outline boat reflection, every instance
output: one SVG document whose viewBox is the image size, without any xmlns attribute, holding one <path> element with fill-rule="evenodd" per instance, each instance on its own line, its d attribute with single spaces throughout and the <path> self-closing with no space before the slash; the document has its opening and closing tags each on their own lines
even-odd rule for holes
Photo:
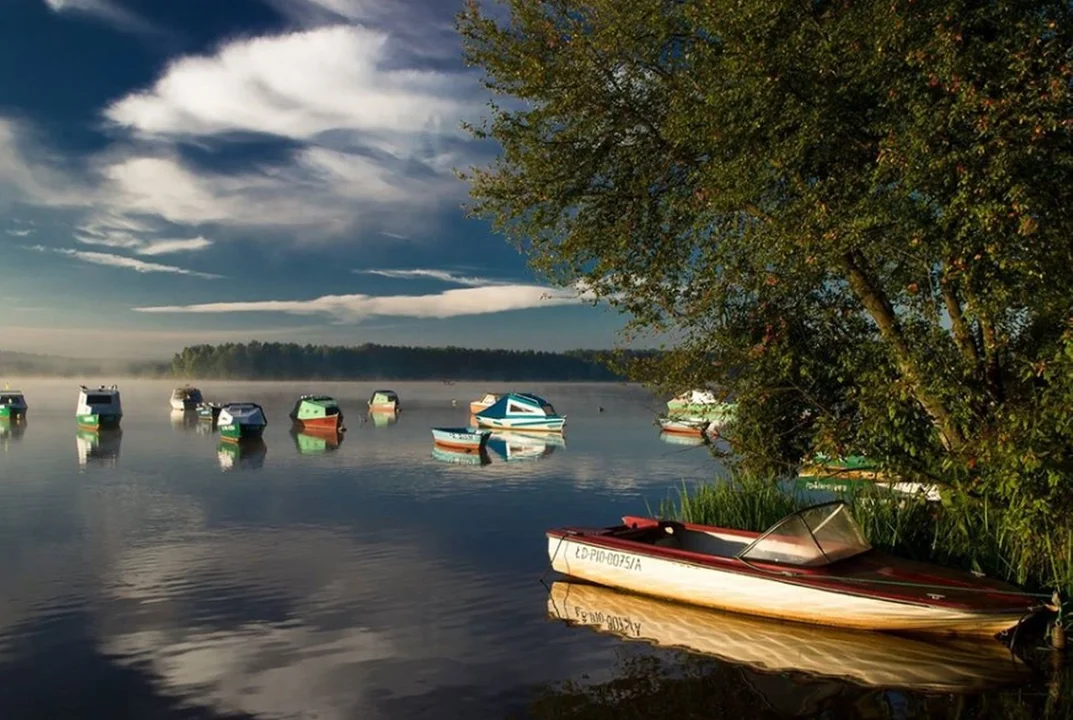
<svg viewBox="0 0 1073 720">
<path fill-rule="evenodd" d="M 699 434 L 693 435 L 662 430 L 659 434 L 659 439 L 664 442 L 670 444 L 684 446 L 700 446 L 710 444 L 710 440 L 707 435 Z"/>
<path fill-rule="evenodd" d="M 802 673 L 820 678 L 833 678 L 865 686 L 934 692 L 965 693 L 1025 680 L 1032 671 L 999 642 L 922 640 L 883 633 L 846 630 L 757 618 L 686 606 L 583 583 L 559 581 L 552 584 L 547 605 L 549 617 L 632 640 L 699 653 L 763 673 Z M 789 685 L 796 681 L 786 676 L 771 675 Z"/>
<path fill-rule="evenodd" d="M 396 411 L 378 410 L 376 411 L 369 411 L 367 415 L 367 420 L 371 422 L 374 427 L 384 427 L 393 425 L 397 423 L 399 413 Z"/>
<path fill-rule="evenodd" d="M 223 471 L 255 469 L 259 469 L 263 467 L 264 462 L 267 451 L 267 447 L 262 438 L 251 438 L 236 442 L 220 440 L 217 444 L 217 455 L 220 466 Z"/>
<path fill-rule="evenodd" d="M 173 428 L 189 431 L 196 430 L 199 423 L 198 416 L 196 410 L 178 410 L 172 409 L 170 412 L 170 421 Z"/>
<path fill-rule="evenodd" d="M 338 449 L 344 438 L 344 434 L 334 429 L 322 429 L 306 427 L 302 429 L 293 426 L 290 432 L 299 453 L 303 455 L 316 455 L 334 451 Z"/>
<path fill-rule="evenodd" d="M 519 431 L 493 431 L 487 442 L 487 447 L 498 455 L 505 461 L 537 460 L 549 456 L 558 448 L 566 448 L 566 440 L 561 434 L 541 432 L 528 433 Z"/>
<path fill-rule="evenodd" d="M 491 459 L 485 448 L 474 449 L 446 448 L 440 445 L 433 443 L 432 457 L 441 462 L 456 464 L 478 465 L 483 466 L 491 463 Z"/>
<path fill-rule="evenodd" d="M 3 442 L 4 448 L 6 449 L 8 442 L 21 440 L 25 432 L 27 424 L 24 416 L 19 416 L 16 418 L 0 417 L 0 442 Z"/>
<path fill-rule="evenodd" d="M 78 430 L 76 434 L 76 445 L 78 454 L 79 466 L 86 467 L 90 462 L 110 467 L 115 466 L 118 460 L 123 433 L 122 429 L 115 429 L 104 429 L 97 431 L 85 429 Z"/>
</svg>

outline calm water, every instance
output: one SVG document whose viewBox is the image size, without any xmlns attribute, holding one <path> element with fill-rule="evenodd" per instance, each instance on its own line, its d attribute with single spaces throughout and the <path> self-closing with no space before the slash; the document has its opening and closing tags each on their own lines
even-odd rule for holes
<svg viewBox="0 0 1073 720">
<path fill-rule="evenodd" d="M 123 435 L 105 440 L 77 432 L 73 415 L 78 385 L 74 381 L 20 381 L 31 405 L 26 428 L 0 439 L 0 718 L 270 718 L 339 719 L 597 717 L 615 700 L 602 683 L 622 679 L 635 717 L 849 716 L 870 717 L 949 716 L 966 701 L 978 717 L 1003 708 L 1044 706 L 1047 688 L 1019 680 L 1015 690 L 989 690 L 1009 681 L 1005 658 L 977 658 L 972 652 L 861 642 L 855 636 L 800 634 L 704 613 L 676 613 L 657 603 L 538 582 L 548 565 L 543 530 L 561 524 L 613 524 L 625 513 L 642 514 L 683 484 L 711 477 L 715 465 L 704 449 L 666 444 L 651 421 L 658 403 L 641 390 L 612 385 L 529 385 L 569 416 L 565 444 L 534 452 L 536 459 L 506 462 L 494 452 L 488 465 L 447 464 L 433 457 L 430 427 L 466 425 L 469 400 L 500 386 L 395 383 L 405 409 L 393 425 L 361 421 L 372 383 L 201 383 L 206 399 L 259 401 L 269 418 L 263 447 L 243 456 L 219 448 L 217 436 L 170 413 L 170 382 L 123 382 Z M 291 434 L 287 414 L 299 392 L 331 393 L 342 403 L 349 431 L 338 448 Z M 624 636 L 692 647 L 739 661 L 734 663 L 623 642 Z M 840 663 L 852 668 L 853 683 L 817 678 L 814 673 L 839 674 Z M 607 632 L 557 621 L 555 615 L 594 625 Z M 562 681 L 596 684 L 583 693 Z"/>
</svg>

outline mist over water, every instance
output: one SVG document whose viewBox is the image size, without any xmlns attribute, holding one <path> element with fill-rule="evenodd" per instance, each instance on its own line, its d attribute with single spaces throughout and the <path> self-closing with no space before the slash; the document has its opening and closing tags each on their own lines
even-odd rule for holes
<svg viewBox="0 0 1073 720">
<path fill-rule="evenodd" d="M 492 718 L 527 712 L 536 685 L 571 679 L 605 681 L 617 676 L 622 655 L 655 654 L 677 663 L 681 657 L 549 618 L 549 590 L 538 581 L 548 565 L 544 530 L 559 525 L 614 525 L 623 514 L 645 514 L 684 483 L 710 479 L 718 468 L 704 448 L 664 443 L 652 421 L 662 403 L 637 388 L 618 385 L 548 384 L 515 388 L 458 383 L 198 383 L 207 401 L 257 401 L 269 417 L 263 445 L 245 453 L 219 444 L 218 436 L 168 408 L 171 381 L 119 381 L 124 411 L 121 435 L 79 433 L 73 419 L 78 383 L 66 380 L 18 381 L 30 404 L 27 425 L 0 437 L 0 718 L 315 718 L 319 719 Z M 568 417 L 565 442 L 530 459 L 508 462 L 496 454 L 486 466 L 442 462 L 433 456 L 430 427 L 467 425 L 469 400 L 509 389 L 539 393 Z M 657 619 L 663 626 L 690 618 L 598 594 L 576 595 L 560 609 L 577 622 L 601 607 L 616 609 L 605 628 L 644 639 Z M 348 431 L 339 445 L 292 434 L 288 415 L 299 393 L 329 393 L 341 402 Z M 365 419 L 366 400 L 382 384 L 399 392 L 403 409 L 393 424 Z M 772 676 L 761 693 L 788 700 L 787 687 Z M 673 631 L 688 639 L 707 620 Z M 842 695 L 862 690 L 835 682 Z"/>
</svg>

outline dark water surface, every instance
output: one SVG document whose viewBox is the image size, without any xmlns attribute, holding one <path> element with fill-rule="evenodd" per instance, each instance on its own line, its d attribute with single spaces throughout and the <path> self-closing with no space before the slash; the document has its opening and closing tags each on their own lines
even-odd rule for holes
<svg viewBox="0 0 1073 720">
<path fill-rule="evenodd" d="M 371 383 L 200 383 L 206 399 L 259 401 L 269 418 L 263 448 L 243 456 L 218 445 L 217 436 L 169 411 L 170 382 L 121 382 L 124 413 L 121 438 L 98 437 L 75 429 L 76 381 L 20 381 L 31 405 L 26 428 L 0 435 L 0 718 L 297 718 L 322 720 L 403 718 L 610 717 L 625 702 L 637 717 L 893 717 L 954 717 L 1009 716 L 1010 707 L 1030 718 L 1046 705 L 1047 688 L 1012 678 L 1007 657 L 957 648 L 863 642 L 858 637 L 768 626 L 710 613 L 676 612 L 658 603 L 556 583 L 551 592 L 538 581 L 548 564 L 543 531 L 556 525 L 614 524 L 623 513 L 642 514 L 680 486 L 711 477 L 716 468 L 704 449 L 667 444 L 651 422 L 659 403 L 639 389 L 612 385 L 526 385 L 568 415 L 566 442 L 529 461 L 452 464 L 433 458 L 430 427 L 466 425 L 469 401 L 501 386 L 394 383 L 405 408 L 393 425 L 362 421 Z M 287 414 L 299 392 L 331 393 L 341 401 L 349 431 L 336 449 L 292 434 Z M 624 643 L 623 637 L 696 648 L 723 658 L 657 650 L 647 643 Z M 549 693 L 540 686 L 565 681 L 586 682 Z M 569 626 L 554 615 L 596 627 Z M 818 677 L 849 674 L 851 681 Z"/>
</svg>

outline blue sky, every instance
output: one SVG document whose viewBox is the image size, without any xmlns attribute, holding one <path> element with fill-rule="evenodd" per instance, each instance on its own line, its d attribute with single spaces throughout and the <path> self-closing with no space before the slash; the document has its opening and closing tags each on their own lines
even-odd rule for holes
<svg viewBox="0 0 1073 720">
<path fill-rule="evenodd" d="M 452 170 L 488 161 L 497 148 L 469 140 L 458 124 L 485 115 L 485 98 L 474 70 L 463 66 L 452 21 L 459 5 L 444 0 L 6 0 L 0 25 L 0 287 L 0 349 L 89 356 L 166 357 L 186 344 L 250 340 L 351 344 L 364 342 L 553 349 L 613 346 L 623 319 L 612 310 L 579 302 L 573 289 L 542 287 L 516 251 L 482 222 L 463 217 L 466 189 Z"/>
</svg>

